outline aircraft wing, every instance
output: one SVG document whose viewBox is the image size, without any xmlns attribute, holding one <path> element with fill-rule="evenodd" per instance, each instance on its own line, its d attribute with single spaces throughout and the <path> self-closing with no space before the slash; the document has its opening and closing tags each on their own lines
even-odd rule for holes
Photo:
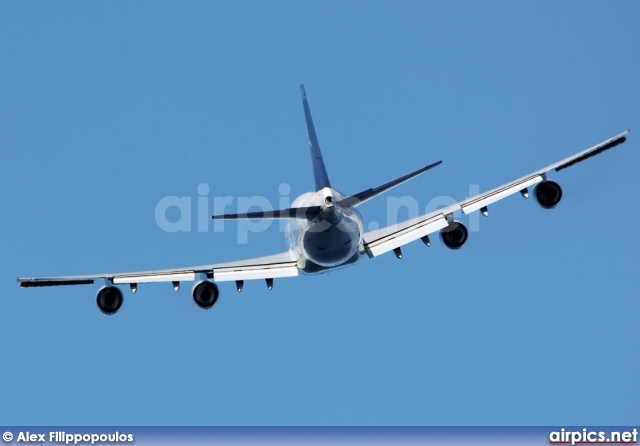
<svg viewBox="0 0 640 446">
<path fill-rule="evenodd" d="M 528 197 L 528 188 L 546 180 L 546 174 L 552 170 L 559 171 L 569 167 L 612 148 L 626 141 L 626 136 L 630 131 L 626 131 L 599 144 L 497 188 L 447 207 L 434 211 L 413 219 L 363 234 L 363 248 L 370 258 L 398 248 L 419 238 L 429 245 L 428 235 L 447 227 L 452 220 L 454 212 L 461 211 L 467 215 L 480 209 L 484 215 L 488 215 L 488 206 L 513 194 L 521 192 L 523 196 Z"/>
<path fill-rule="evenodd" d="M 203 276 L 216 281 L 237 281 L 259 279 L 271 279 L 298 275 L 297 260 L 294 253 L 289 252 L 241 261 L 182 268 L 140 272 L 89 275 L 83 276 L 46 277 L 38 278 L 17 278 L 21 288 L 34 287 L 92 284 L 97 280 L 103 280 L 108 281 L 115 285 L 120 284 L 129 284 L 134 291 L 139 283 L 166 282 L 173 282 L 174 288 L 178 289 L 181 281 L 194 281 Z"/>
</svg>

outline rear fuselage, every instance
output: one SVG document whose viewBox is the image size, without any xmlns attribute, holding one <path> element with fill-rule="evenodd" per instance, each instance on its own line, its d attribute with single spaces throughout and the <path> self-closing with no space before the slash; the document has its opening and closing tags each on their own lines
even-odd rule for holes
<svg viewBox="0 0 640 446">
<path fill-rule="evenodd" d="M 295 251 L 299 259 L 298 266 L 302 272 L 309 274 L 321 272 L 355 263 L 360 257 L 359 248 L 363 229 L 361 216 L 354 208 L 341 206 L 337 203 L 344 198 L 342 194 L 332 189 L 326 187 L 317 192 L 303 194 L 293 202 L 292 207 L 321 206 L 322 210 L 313 220 L 301 218 L 290 220 L 287 229 L 286 238 L 289 249 Z"/>
</svg>

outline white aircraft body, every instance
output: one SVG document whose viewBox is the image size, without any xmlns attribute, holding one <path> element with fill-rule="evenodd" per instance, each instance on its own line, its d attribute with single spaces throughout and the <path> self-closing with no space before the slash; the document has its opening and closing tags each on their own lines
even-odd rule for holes
<svg viewBox="0 0 640 446">
<path fill-rule="evenodd" d="M 351 196 L 346 196 L 332 188 L 324 164 L 304 88 L 300 86 L 310 145 L 316 191 L 303 194 L 294 201 L 291 208 L 282 210 L 217 216 L 212 218 L 237 219 L 256 218 L 289 219 L 286 235 L 287 251 L 276 255 L 233 262 L 155 271 L 77 276 L 33 278 L 18 278 L 21 288 L 66 285 L 92 284 L 96 281 L 104 281 L 104 286 L 97 291 L 97 305 L 104 314 L 116 314 L 123 302 L 122 293 L 116 285 L 129 285 L 132 292 L 136 292 L 138 284 L 154 282 L 171 282 L 177 292 L 182 281 L 196 281 L 192 292 L 195 303 L 202 308 L 209 309 L 218 301 L 219 291 L 215 282 L 235 281 L 238 292 L 242 291 L 245 280 L 263 279 L 271 290 L 274 279 L 305 274 L 316 274 L 354 264 L 365 256 L 372 258 L 392 250 L 401 259 L 401 246 L 419 239 L 430 247 L 429 235 L 439 232 L 443 243 L 450 249 L 460 249 L 468 239 L 468 231 L 463 224 L 454 220 L 454 213 L 460 211 L 466 214 L 478 211 L 488 217 L 488 206 L 518 192 L 528 199 L 530 188 L 535 187 L 533 193 L 538 203 L 545 209 L 553 209 L 562 199 L 562 190 L 558 184 L 547 179 L 548 172 L 562 170 L 625 142 L 628 131 L 622 133 L 581 152 L 499 187 L 463 201 L 400 223 L 369 232 L 364 232 L 361 216 L 357 209 L 359 205 L 441 164 L 437 162 L 382 185 Z"/>
</svg>

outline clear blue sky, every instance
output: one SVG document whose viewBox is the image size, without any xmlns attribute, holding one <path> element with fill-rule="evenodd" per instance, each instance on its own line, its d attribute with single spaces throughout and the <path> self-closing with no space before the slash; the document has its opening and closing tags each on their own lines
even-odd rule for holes
<svg viewBox="0 0 640 446">
<path fill-rule="evenodd" d="M 0 180 L 2 188 L 0 335 L 0 424 L 71 425 L 487 425 L 638 424 L 640 345 L 639 211 L 640 121 L 640 3 L 634 2 L 289 2 L 4 2 L 0 4 Z M 242 294 L 225 282 L 216 308 L 204 312 L 193 304 L 188 283 L 176 294 L 169 284 L 141 285 L 136 296 L 124 289 L 125 304 L 116 316 L 106 317 L 95 307 L 96 286 L 20 290 L 15 277 L 129 271 L 206 264 L 284 251 L 284 240 L 276 225 L 239 245 L 234 224 L 221 233 L 196 231 L 198 184 L 210 186 L 209 197 L 262 195 L 277 206 L 281 183 L 290 184 L 292 198 L 314 187 L 298 85 L 305 84 L 332 186 L 350 195 L 441 159 L 444 164 L 394 191 L 390 197 L 412 196 L 424 210 L 434 197 L 466 198 L 471 184 L 488 190 L 631 128 L 628 143 L 553 176 L 564 188 L 563 202 L 552 212 L 516 195 L 495 205 L 461 251 L 448 251 L 436 237 L 430 250 L 418 242 L 407 246 L 400 262 L 391 253 L 327 275 L 278 280 L 270 293 L 262 282 L 247 283 Z M 155 205 L 165 196 L 193 197 L 193 232 L 166 233 L 155 224 Z M 386 196 L 361 206 L 366 223 L 386 216 Z"/>
</svg>

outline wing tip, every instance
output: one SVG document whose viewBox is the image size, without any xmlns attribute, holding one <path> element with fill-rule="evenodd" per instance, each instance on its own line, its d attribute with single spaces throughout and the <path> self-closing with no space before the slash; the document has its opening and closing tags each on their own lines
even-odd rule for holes
<svg viewBox="0 0 640 446">
<path fill-rule="evenodd" d="M 305 89 L 303 84 L 300 84 L 300 90 L 303 101 L 305 99 L 307 99 Z"/>
<path fill-rule="evenodd" d="M 593 157 L 613 148 L 626 142 L 627 138 L 626 136 L 629 131 L 626 131 L 590 149 L 586 152 L 570 158 L 555 167 L 551 167 L 549 170 L 553 169 L 557 172 L 579 163 L 589 158 Z"/>
</svg>

